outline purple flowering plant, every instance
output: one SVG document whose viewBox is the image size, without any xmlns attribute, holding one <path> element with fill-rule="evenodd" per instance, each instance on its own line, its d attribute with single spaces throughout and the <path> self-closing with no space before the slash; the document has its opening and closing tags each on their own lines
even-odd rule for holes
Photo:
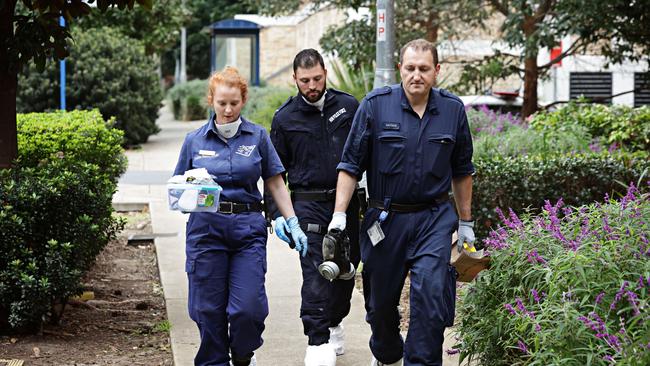
<svg viewBox="0 0 650 366">
<path fill-rule="evenodd" d="M 484 134 L 495 135 L 499 133 L 505 132 L 516 126 L 525 126 L 525 122 L 523 122 L 518 114 L 506 113 L 502 113 L 491 110 L 486 105 L 480 105 L 482 106 L 470 107 L 469 106 L 465 108 L 468 119 L 470 123 L 471 132 L 473 136 L 483 135 Z"/>
<path fill-rule="evenodd" d="M 486 156 L 499 156 L 504 157 L 526 155 L 554 155 L 570 153 L 584 153 L 604 150 L 599 139 L 593 138 L 586 127 L 573 123 L 562 126 L 550 128 L 529 128 L 528 124 L 520 119 L 519 115 L 514 115 L 510 113 L 502 113 L 490 110 L 485 106 L 466 107 L 467 116 L 474 142 L 474 155 L 478 158 Z"/>
<path fill-rule="evenodd" d="M 588 205 L 575 208 L 567 207 L 561 199 L 555 202 L 546 202 L 540 214 L 519 216 L 513 211 L 499 213 L 501 225 L 484 240 L 485 247 L 491 257 L 491 269 L 482 272 L 467 288 L 457 310 L 459 317 L 457 332 L 462 360 L 468 359 L 482 365 L 650 365 L 650 314 L 648 307 L 650 282 L 650 196 L 639 191 L 634 185 L 630 185 L 625 196 L 617 200 L 607 198 L 605 203 Z"/>
</svg>

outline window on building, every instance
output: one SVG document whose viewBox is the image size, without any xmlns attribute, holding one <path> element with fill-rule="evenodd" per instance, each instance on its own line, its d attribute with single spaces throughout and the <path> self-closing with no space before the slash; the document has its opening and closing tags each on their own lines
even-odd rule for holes
<svg viewBox="0 0 650 366">
<path fill-rule="evenodd" d="M 612 74 L 609 72 L 570 72 L 570 99 L 576 99 L 582 96 L 596 103 L 602 103 L 606 104 L 611 103 L 612 87 Z"/>
<path fill-rule="evenodd" d="M 650 105 L 650 75 L 647 73 L 634 73 L 634 86 L 635 90 L 634 95 L 634 106 L 639 107 L 645 105 Z"/>
</svg>

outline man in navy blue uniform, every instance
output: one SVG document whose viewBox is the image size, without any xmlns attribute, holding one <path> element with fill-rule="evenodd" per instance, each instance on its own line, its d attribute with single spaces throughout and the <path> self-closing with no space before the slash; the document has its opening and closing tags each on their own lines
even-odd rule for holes
<svg viewBox="0 0 650 366">
<path fill-rule="evenodd" d="M 305 359 L 305 366 L 327 366 L 336 364 L 336 356 L 344 353 L 342 320 L 349 313 L 351 296 L 354 286 L 354 279 L 343 280 L 339 278 L 329 281 L 319 274 L 318 267 L 323 261 L 322 242 L 333 212 L 338 165 L 358 102 L 353 96 L 331 88 L 326 88 L 327 72 L 321 55 L 315 49 L 305 49 L 298 53 L 293 62 L 294 78 L 299 94 L 292 97 L 277 110 L 272 122 L 271 139 L 286 170 L 295 210 L 309 243 L 306 255 L 300 257 L 303 277 L 301 310 L 300 314 L 308 341 Z M 351 262 L 356 267 L 359 262 L 358 233 L 359 209 L 358 201 L 355 196 L 347 211 L 348 231 L 351 241 Z M 276 232 L 280 238 L 288 239 L 285 234 L 283 218 L 276 213 Z"/>
<path fill-rule="evenodd" d="M 363 263 L 363 281 L 367 318 L 372 330 L 370 345 L 373 356 L 372 365 L 399 365 L 404 358 L 404 365 L 442 365 L 442 346 L 445 327 L 452 325 L 455 307 L 455 270 L 450 264 L 452 234 L 458 227 L 459 241 L 472 243 L 474 239 L 471 203 L 473 165 L 471 161 L 473 148 L 464 106 L 457 97 L 444 90 L 434 88 L 440 67 L 435 47 L 427 40 L 419 39 L 408 43 L 401 49 L 399 67 L 402 83 L 373 90 L 363 99 L 357 113 L 339 165 L 335 211 L 329 229 L 346 227 L 345 209 L 356 184 L 366 170 L 369 194 L 369 208 L 361 226 L 361 256 Z M 406 275 L 411 272 L 409 331 L 405 342 L 400 335 L 398 306 Z M 447 197 L 452 188 L 458 215 Z"/>
</svg>

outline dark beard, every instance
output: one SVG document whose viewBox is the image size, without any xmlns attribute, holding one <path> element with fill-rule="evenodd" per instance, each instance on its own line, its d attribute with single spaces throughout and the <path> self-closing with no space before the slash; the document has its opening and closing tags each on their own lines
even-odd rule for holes
<svg viewBox="0 0 650 366">
<path fill-rule="evenodd" d="M 298 93 L 306 100 L 311 103 L 314 103 L 321 99 L 321 98 L 324 94 L 327 88 L 326 81 L 323 88 L 323 89 L 317 96 L 315 99 L 310 98 L 306 95 L 301 92 L 300 88 L 296 88 L 298 89 Z"/>
</svg>

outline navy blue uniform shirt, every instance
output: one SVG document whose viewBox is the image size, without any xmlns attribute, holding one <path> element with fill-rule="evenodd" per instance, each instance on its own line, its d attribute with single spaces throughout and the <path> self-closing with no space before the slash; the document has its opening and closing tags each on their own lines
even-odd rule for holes
<svg viewBox="0 0 650 366">
<path fill-rule="evenodd" d="M 206 168 L 213 178 L 223 189 L 221 193 L 220 201 L 225 202 L 254 203 L 262 200 L 257 184 L 260 177 L 265 180 L 273 176 L 284 172 L 284 168 L 273 146 L 265 129 L 243 118 L 238 131 L 233 137 L 224 142 L 218 135 L 213 116 L 205 125 L 187 135 L 182 147 L 174 175 L 181 175 L 187 170 L 199 168 Z"/>
<path fill-rule="evenodd" d="M 359 104 L 354 97 L 346 93 L 333 89 L 328 89 L 322 112 L 315 107 L 306 103 L 304 99 L 299 95 L 290 98 L 276 113 L 272 121 L 271 138 L 281 160 L 287 171 L 290 190 L 303 189 L 332 189 L 336 187 L 337 169 L 353 118 Z"/>
<path fill-rule="evenodd" d="M 450 191 L 452 178 L 474 174 L 474 167 L 471 161 L 473 149 L 467 118 L 463 104 L 458 97 L 444 90 L 432 88 L 422 119 L 412 108 L 401 85 L 397 84 L 373 90 L 363 99 L 355 116 L 351 131 L 346 143 L 341 162 L 336 169 L 346 171 L 360 179 L 363 172 L 367 170 L 368 191 L 370 199 L 382 201 L 388 198 L 394 203 L 410 204 L 432 202 L 437 196 Z"/>
</svg>

